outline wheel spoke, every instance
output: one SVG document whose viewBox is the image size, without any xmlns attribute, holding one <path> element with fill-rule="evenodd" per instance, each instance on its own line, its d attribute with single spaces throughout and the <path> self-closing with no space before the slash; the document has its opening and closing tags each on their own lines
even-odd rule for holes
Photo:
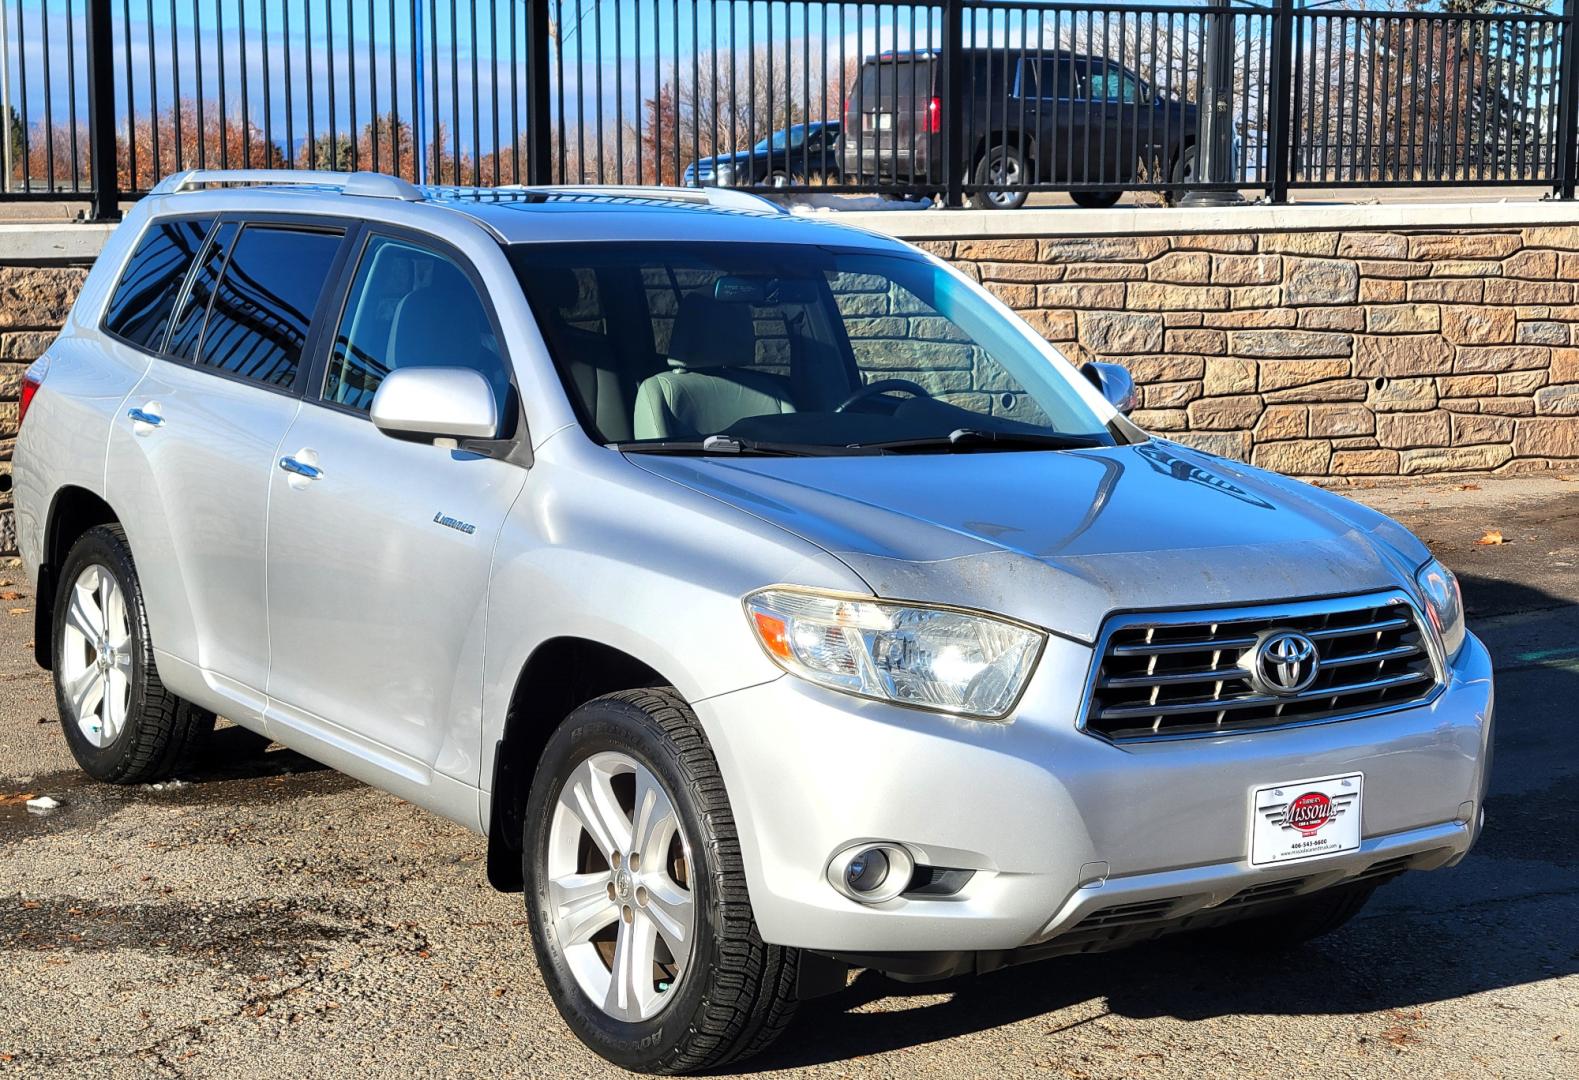
<svg viewBox="0 0 1579 1080">
<path fill-rule="evenodd" d="M 629 850 L 632 828 L 615 795 L 606 772 L 593 766 L 591 759 L 577 769 L 561 798 L 567 809 L 574 815 L 605 856 Z"/>
<path fill-rule="evenodd" d="M 562 948 L 586 942 L 619 917 L 619 909 L 607 895 L 609 878 L 607 873 L 594 872 L 569 875 L 549 881 L 549 902 L 555 914 L 556 933 Z"/>
<path fill-rule="evenodd" d="M 648 920 L 637 920 L 628 923 L 622 920 L 619 927 L 610 975 L 610 983 L 604 1003 L 605 1011 L 619 1019 L 633 1021 L 641 1018 L 647 1005 L 656 993 L 651 984 L 653 980 L 656 936 Z"/>
<path fill-rule="evenodd" d="M 113 578 L 105 575 L 106 593 L 103 610 L 107 642 L 112 648 L 121 649 L 128 643 L 130 636 L 130 626 L 125 595 Z"/>
<path fill-rule="evenodd" d="M 694 907 L 691 893 L 663 875 L 656 875 L 651 879 L 643 879 L 648 894 L 645 909 L 658 933 L 662 936 L 677 964 L 683 969 L 688 956 L 694 918 Z"/>
<path fill-rule="evenodd" d="M 125 725 L 129 703 L 129 684 L 127 675 L 117 668 L 113 667 L 106 672 L 104 679 L 105 690 L 104 731 L 106 741 L 114 740 Z"/>
<path fill-rule="evenodd" d="M 64 685 L 65 695 L 76 718 L 81 721 L 89 716 L 91 707 L 96 704 L 95 691 L 102 694 L 102 673 L 95 667 L 90 665 Z"/>
<path fill-rule="evenodd" d="M 661 866 L 666 856 L 671 836 L 678 827 L 678 820 L 672 802 L 649 771 L 642 769 L 636 773 L 634 832 L 631 850 L 640 854 L 643 866 L 653 868 Z"/>
<path fill-rule="evenodd" d="M 96 642 L 102 633 L 103 627 L 102 612 L 98 609 L 94 591 L 87 587 L 85 576 L 73 589 L 66 617 L 69 625 L 91 643 Z"/>
</svg>

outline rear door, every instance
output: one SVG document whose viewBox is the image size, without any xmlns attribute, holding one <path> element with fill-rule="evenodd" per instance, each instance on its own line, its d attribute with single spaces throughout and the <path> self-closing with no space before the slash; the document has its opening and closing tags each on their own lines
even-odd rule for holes
<svg viewBox="0 0 1579 1080">
<path fill-rule="evenodd" d="M 286 742 L 365 776 L 370 762 L 380 782 L 414 798 L 440 774 L 477 784 L 476 737 L 481 704 L 484 617 L 494 542 L 528 472 L 511 457 L 524 421 L 493 311 L 472 268 L 459 253 L 429 238 L 369 225 L 362 240 L 339 316 L 307 401 L 285 438 L 271 470 L 267 562 L 270 653 L 268 726 Z M 373 398 L 388 371 L 411 366 L 464 366 L 481 372 L 493 387 L 507 426 L 498 440 L 447 445 L 386 435 L 369 420 Z M 469 740 L 455 737 L 462 726 L 473 732 Z"/>
<path fill-rule="evenodd" d="M 250 715 L 261 715 L 268 660 L 264 579 L 264 514 L 274 453 L 296 413 L 317 310 L 340 253 L 343 229 L 222 219 L 211 229 L 155 359 L 112 430 L 106 483 L 125 508 L 164 671 L 172 684 L 190 695 L 192 679 L 216 689 Z"/>
</svg>

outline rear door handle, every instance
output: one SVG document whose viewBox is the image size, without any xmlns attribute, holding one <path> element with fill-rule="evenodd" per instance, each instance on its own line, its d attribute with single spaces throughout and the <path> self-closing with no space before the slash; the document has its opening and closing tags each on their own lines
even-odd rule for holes
<svg viewBox="0 0 1579 1080">
<path fill-rule="evenodd" d="M 128 411 L 129 418 L 138 424 L 146 425 L 153 428 L 161 427 L 165 419 L 157 413 L 143 408 L 133 408 Z"/>
<path fill-rule="evenodd" d="M 310 480 L 316 480 L 322 476 L 322 470 L 316 466 L 308 464 L 290 456 L 280 458 L 279 467 L 288 473 Z"/>
</svg>

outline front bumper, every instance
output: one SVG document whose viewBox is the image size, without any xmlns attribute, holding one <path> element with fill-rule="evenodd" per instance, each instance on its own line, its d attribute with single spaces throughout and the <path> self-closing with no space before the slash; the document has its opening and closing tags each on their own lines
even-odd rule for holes
<svg viewBox="0 0 1579 1080">
<path fill-rule="evenodd" d="M 1362 718 L 1298 728 L 1177 741 L 1113 745 L 1077 730 L 1075 712 L 1090 660 L 1088 647 L 1053 637 L 1011 724 L 965 721 L 836 694 L 789 677 L 696 703 L 723 772 L 740 835 L 751 901 L 762 937 L 772 943 L 838 953 L 1014 950 L 1085 930 L 1128 905 L 1145 904 L 1171 918 L 1244 902 L 1247 890 L 1282 884 L 1279 893 L 1312 891 L 1352 878 L 1451 864 L 1466 853 L 1477 838 L 1490 758 L 1493 694 L 1490 657 L 1471 635 L 1453 668 L 1445 691 L 1427 704 Z M 1271 783 L 1363 772 L 1362 846 L 1357 852 L 1270 867 L 1249 866 L 1250 792 Z M 948 897 L 903 897 L 872 907 L 846 898 L 827 883 L 829 857 L 857 842 L 903 842 L 922 864 L 977 871 L 961 891 Z"/>
</svg>

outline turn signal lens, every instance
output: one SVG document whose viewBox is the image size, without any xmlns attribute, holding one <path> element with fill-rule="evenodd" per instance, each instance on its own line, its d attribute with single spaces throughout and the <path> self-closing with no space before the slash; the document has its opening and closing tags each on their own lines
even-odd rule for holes
<svg viewBox="0 0 1579 1080">
<path fill-rule="evenodd" d="M 784 670 L 815 683 L 848 693 L 946 713 L 997 720 L 1009 714 L 1029 678 L 1045 640 L 1041 631 L 986 614 L 887 603 L 777 586 L 748 595 L 744 603 L 763 648 Z"/>
<path fill-rule="evenodd" d="M 1450 663 L 1455 659 L 1464 642 L 1466 633 L 1462 598 L 1459 583 L 1454 573 L 1438 560 L 1433 559 L 1417 572 L 1417 582 L 1425 603 L 1427 616 L 1441 643 L 1444 657 Z"/>
</svg>

